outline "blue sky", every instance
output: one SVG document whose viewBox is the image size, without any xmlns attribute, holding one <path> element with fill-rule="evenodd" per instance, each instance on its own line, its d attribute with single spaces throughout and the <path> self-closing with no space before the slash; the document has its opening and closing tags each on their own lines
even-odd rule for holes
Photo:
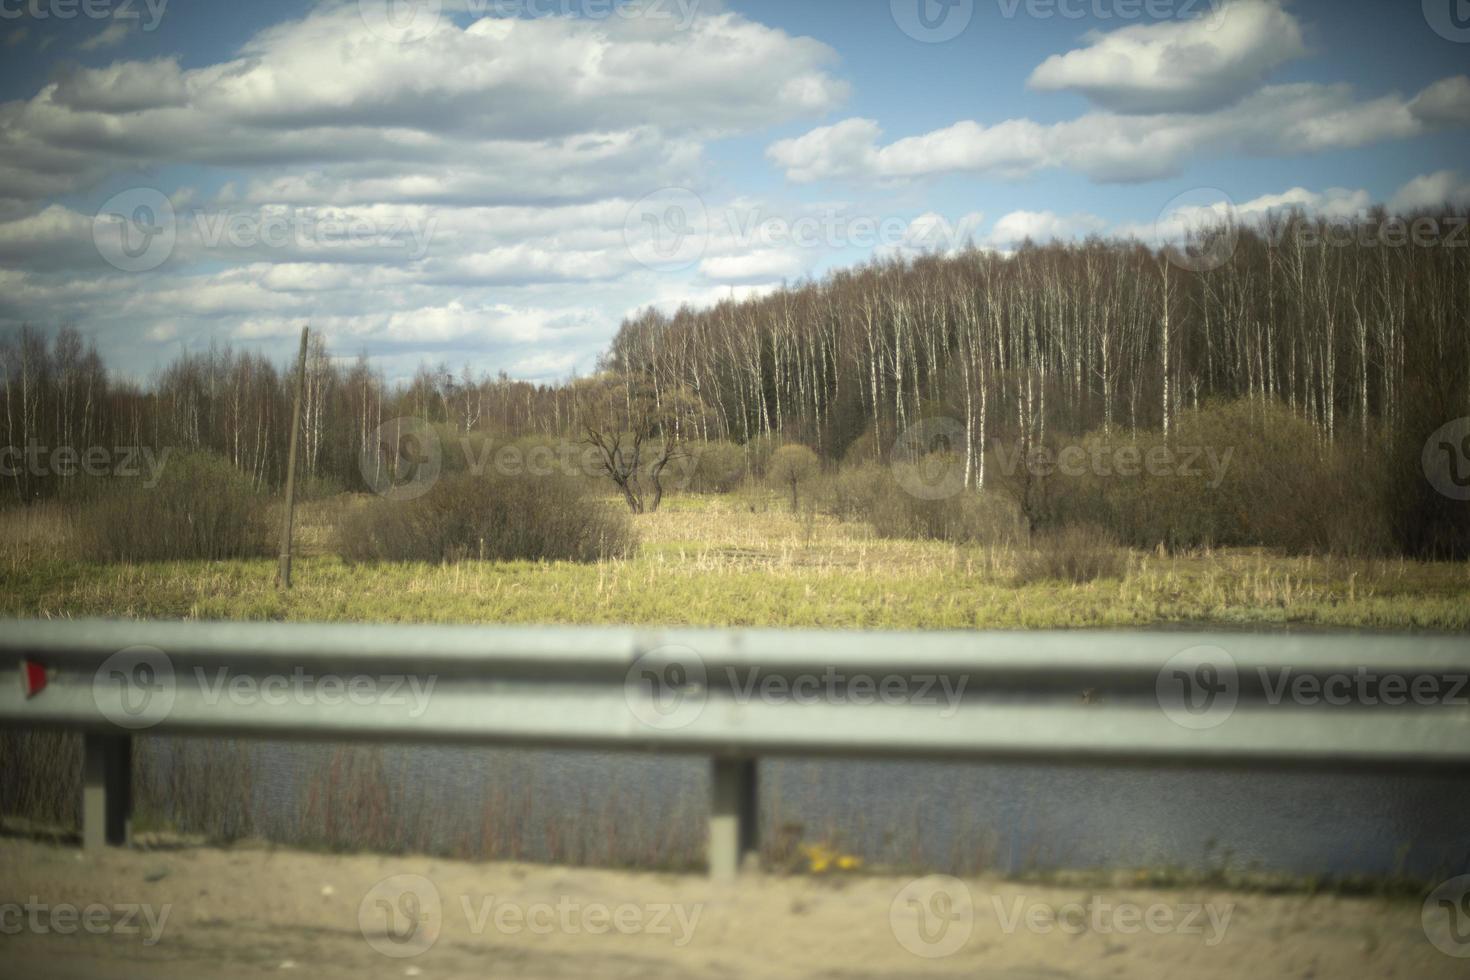
<svg viewBox="0 0 1470 980">
<path fill-rule="evenodd" d="M 751 294 L 882 253 L 1075 237 L 1094 232 L 1164 239 L 1179 209 L 1232 206 L 1248 217 L 1290 205 L 1346 217 L 1379 202 L 1402 208 L 1470 202 L 1470 4 L 1460 0 L 1389 3 L 1265 0 L 258 0 L 0 0 L 0 327 L 77 325 L 121 372 L 140 378 L 181 351 L 225 342 L 285 359 L 302 322 L 316 327 L 343 358 L 365 350 L 398 378 L 424 360 L 546 381 L 589 370 L 622 318 L 637 309 Z"/>
</svg>

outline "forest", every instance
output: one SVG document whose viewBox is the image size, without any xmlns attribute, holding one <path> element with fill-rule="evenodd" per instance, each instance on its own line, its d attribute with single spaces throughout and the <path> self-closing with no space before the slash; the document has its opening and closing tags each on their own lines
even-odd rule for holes
<svg viewBox="0 0 1470 980">
<path fill-rule="evenodd" d="M 1426 437 L 1470 411 L 1470 257 L 1462 212 L 1448 209 L 1408 216 L 1361 215 L 1348 226 L 1296 212 L 1255 223 L 1222 223 L 1199 232 L 1187 247 L 1155 248 L 1120 238 L 1024 245 L 1009 253 L 970 248 L 956 254 L 884 257 L 748 300 L 674 312 L 645 311 L 621 324 L 592 376 L 539 385 L 427 364 L 405 382 L 388 383 L 365 356 L 334 350 L 313 333 L 302 410 L 302 477 L 311 495 L 364 491 L 372 480 L 362 464 L 388 420 L 419 419 L 448 433 L 595 441 L 596 434 L 638 431 L 666 455 L 699 446 L 739 446 L 756 472 L 775 445 L 805 445 L 828 473 L 863 463 L 891 463 L 901 436 L 926 419 L 953 419 L 957 439 L 919 449 L 949 452 L 973 495 L 998 487 L 1015 498 L 1033 528 L 1067 520 L 1067 503 L 1014 469 L 999 474 L 995 456 L 1094 439 L 1264 447 L 1307 476 L 1291 492 L 1316 496 L 1317 510 L 1350 495 L 1384 523 L 1382 550 L 1427 557 L 1464 556 L 1470 539 L 1465 505 L 1436 492 L 1420 472 Z M 0 446 L 13 447 L 0 472 L 13 503 L 64 495 L 75 480 L 52 467 L 20 465 L 21 447 L 148 447 L 217 454 L 264 494 L 281 486 L 291 411 L 292 368 L 228 346 L 182 353 L 144 385 L 114 378 L 78 328 L 21 328 L 0 345 L 5 407 Z"/>
</svg>

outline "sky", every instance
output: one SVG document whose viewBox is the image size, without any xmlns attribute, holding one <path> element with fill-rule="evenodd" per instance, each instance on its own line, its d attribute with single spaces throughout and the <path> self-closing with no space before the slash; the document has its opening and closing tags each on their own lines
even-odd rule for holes
<svg viewBox="0 0 1470 980">
<path fill-rule="evenodd" d="M 320 0 L 0 0 L 0 332 L 73 326 L 92 339 L 116 374 L 142 381 L 180 353 L 227 344 L 287 361 L 305 324 L 345 360 L 366 352 L 395 380 L 428 363 L 544 382 L 590 373 L 622 319 L 652 305 L 667 311 L 765 292 L 873 257 L 1109 234 L 1161 243 L 1189 216 L 1229 209 L 1247 218 L 1294 206 L 1334 217 L 1470 201 L 1470 0 Z"/>
</svg>

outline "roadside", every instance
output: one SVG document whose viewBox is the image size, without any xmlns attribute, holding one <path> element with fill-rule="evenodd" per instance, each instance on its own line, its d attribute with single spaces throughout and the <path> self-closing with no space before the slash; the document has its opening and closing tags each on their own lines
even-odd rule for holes
<svg viewBox="0 0 1470 980">
<path fill-rule="evenodd" d="M 1204 888 L 1089 888 L 976 879 L 753 875 L 723 886 L 698 877 L 500 863 L 478 864 L 416 856 L 324 855 L 251 845 L 226 849 L 184 846 L 83 856 L 77 849 L 11 837 L 0 841 L 0 974 L 16 976 L 147 978 L 306 976 L 322 979 L 380 977 L 871 977 L 927 974 L 998 978 L 1167 977 L 1335 978 L 1464 976 L 1465 962 L 1440 952 L 1425 936 L 1418 899 L 1240 893 Z"/>
</svg>

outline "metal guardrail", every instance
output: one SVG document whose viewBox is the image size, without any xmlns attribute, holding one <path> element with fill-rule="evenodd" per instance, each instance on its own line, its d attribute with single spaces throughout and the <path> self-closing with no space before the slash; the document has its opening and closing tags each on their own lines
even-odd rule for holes
<svg viewBox="0 0 1470 980">
<path fill-rule="evenodd" d="M 763 630 L 31 621 L 0 623 L 0 671 L 22 676 L 22 684 L 0 684 L 0 725 L 78 729 L 85 732 L 83 838 L 89 848 L 128 839 L 131 735 L 152 733 L 342 740 L 364 739 L 695 753 L 713 757 L 710 862 L 714 874 L 731 874 L 756 844 L 756 759 L 775 755 L 958 759 L 1108 764 L 1291 766 L 1338 770 L 1470 770 L 1470 637 L 1166 632 L 869 633 Z"/>
</svg>

